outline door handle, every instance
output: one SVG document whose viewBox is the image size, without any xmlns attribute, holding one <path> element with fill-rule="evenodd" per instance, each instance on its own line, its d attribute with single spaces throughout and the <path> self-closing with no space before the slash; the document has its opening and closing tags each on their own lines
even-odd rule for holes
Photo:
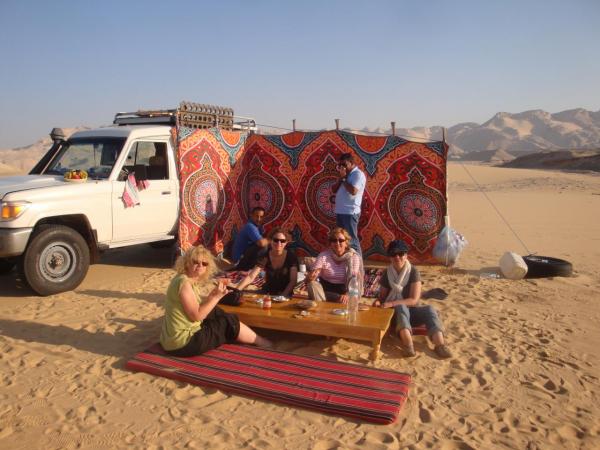
<svg viewBox="0 0 600 450">
<path fill-rule="evenodd" d="M 163 191 L 162 190 L 161 195 L 170 195 L 171 193 L 171 191 Z"/>
</svg>

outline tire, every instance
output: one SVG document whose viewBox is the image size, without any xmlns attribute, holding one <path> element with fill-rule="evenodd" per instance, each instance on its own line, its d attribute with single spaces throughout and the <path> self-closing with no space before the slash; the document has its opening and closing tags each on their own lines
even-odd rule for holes
<svg viewBox="0 0 600 450">
<path fill-rule="evenodd" d="M 71 228 L 60 225 L 41 225 L 32 238 L 25 252 L 22 265 L 22 270 L 27 282 L 36 293 L 43 296 L 73 290 L 82 282 L 86 275 L 90 264 L 90 254 L 88 245 L 82 236 L 76 231 Z"/>
<path fill-rule="evenodd" d="M 17 263 L 13 260 L 4 258 L 0 258 L 0 275 L 6 274 L 10 272 L 16 264 Z"/>
<path fill-rule="evenodd" d="M 573 269 L 572 265 L 570 262 L 560 259 L 544 256 L 531 255 L 525 256 L 523 258 L 528 267 L 528 271 L 524 278 L 538 278 L 562 276 L 563 277 L 568 277 L 572 275 Z"/>
</svg>

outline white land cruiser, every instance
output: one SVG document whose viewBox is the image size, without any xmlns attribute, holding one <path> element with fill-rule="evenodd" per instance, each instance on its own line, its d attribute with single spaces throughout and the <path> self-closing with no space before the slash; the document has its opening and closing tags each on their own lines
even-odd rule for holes
<svg viewBox="0 0 600 450">
<path fill-rule="evenodd" d="M 17 265 L 31 288 L 41 296 L 75 289 L 87 274 L 89 264 L 98 261 L 101 250 L 152 242 L 174 240 L 177 234 L 179 201 L 179 184 L 172 130 L 176 115 L 187 109 L 188 119 L 193 106 L 206 110 L 206 105 L 182 103 L 180 109 L 156 112 L 116 114 L 114 126 L 78 132 L 66 140 L 60 129 L 54 129 L 51 135 L 55 144 L 27 176 L 0 177 L 0 273 L 7 272 Z M 123 199 L 127 176 L 133 171 L 137 180 L 148 180 L 148 188 L 139 191 L 139 205 L 127 208 Z M 86 170 L 89 178 L 84 182 L 72 182 L 64 178 L 65 173 L 75 169 Z M 222 123 L 213 106 L 210 111 L 214 120 L 208 126 Z M 206 119 L 197 115 L 191 119 L 202 119 L 202 123 L 194 122 L 191 126 L 206 127 Z"/>
<path fill-rule="evenodd" d="M 19 264 L 26 280 L 35 292 L 46 295 L 73 289 L 85 278 L 90 262 L 96 261 L 100 250 L 175 238 L 178 215 L 178 180 L 169 126 L 118 126 L 75 133 L 67 140 L 60 140 L 60 134 L 54 133 L 55 144 L 46 167 L 37 174 L 0 178 L 0 192 L 2 216 L 0 223 L 0 270 L 8 270 L 15 264 Z M 128 171 L 135 171 L 138 179 L 145 168 L 149 187 L 139 193 L 139 205 L 127 208 L 122 198 Z M 64 172 L 75 169 L 87 170 L 88 181 L 80 183 L 65 181 Z M 160 165 L 151 165 L 151 161 L 159 161 Z"/>
</svg>

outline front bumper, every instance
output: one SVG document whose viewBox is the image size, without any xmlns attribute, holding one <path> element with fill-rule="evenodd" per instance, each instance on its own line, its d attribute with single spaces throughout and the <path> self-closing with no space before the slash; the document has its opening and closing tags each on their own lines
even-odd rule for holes
<svg viewBox="0 0 600 450">
<path fill-rule="evenodd" d="M 0 228 L 0 258 L 18 256 L 24 253 L 30 236 L 34 228 Z"/>
</svg>

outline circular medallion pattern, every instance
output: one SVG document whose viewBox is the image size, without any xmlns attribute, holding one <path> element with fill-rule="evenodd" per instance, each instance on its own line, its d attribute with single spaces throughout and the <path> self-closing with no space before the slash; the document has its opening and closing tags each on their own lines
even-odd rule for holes
<svg viewBox="0 0 600 450">
<path fill-rule="evenodd" d="M 396 208 L 402 218 L 403 222 L 407 224 L 416 231 L 422 234 L 428 234 L 437 229 L 438 219 L 441 215 L 438 207 L 430 198 L 417 191 L 409 191 L 399 195 L 396 201 Z"/>
</svg>

